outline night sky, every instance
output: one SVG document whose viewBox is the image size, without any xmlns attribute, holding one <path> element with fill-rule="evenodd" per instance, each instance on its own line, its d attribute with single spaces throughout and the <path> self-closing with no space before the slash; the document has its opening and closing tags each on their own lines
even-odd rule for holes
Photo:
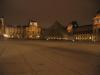
<svg viewBox="0 0 100 75">
<path fill-rule="evenodd" d="M 0 0 L 0 16 L 4 16 L 5 20 L 5 24 L 10 25 L 10 24 L 14 24 L 17 25 L 15 24 L 26 25 L 28 23 L 29 19 L 34 19 L 32 20 L 37 19 L 39 21 L 42 26 L 47 26 L 45 27 L 52 25 L 55 20 L 57 20 L 61 22 L 61 23 L 66 25 L 68 23 L 73 20 L 77 20 L 79 23 L 79 24 L 83 25 L 86 24 L 90 24 L 92 19 L 95 15 L 98 8 L 100 8 L 100 0 Z"/>
</svg>

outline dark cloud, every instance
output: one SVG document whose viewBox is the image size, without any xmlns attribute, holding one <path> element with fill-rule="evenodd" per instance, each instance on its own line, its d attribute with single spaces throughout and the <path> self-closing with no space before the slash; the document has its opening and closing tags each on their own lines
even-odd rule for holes
<svg viewBox="0 0 100 75">
<path fill-rule="evenodd" d="M 33 19 L 35 18 L 40 20 L 38 21 L 40 21 L 42 25 L 46 26 L 47 24 L 47 26 L 51 24 L 52 23 L 54 22 L 52 21 L 58 20 L 65 24 L 66 24 L 71 21 L 73 20 L 77 20 L 82 24 L 87 24 L 91 23 L 91 20 L 92 18 L 95 14 L 97 9 L 100 8 L 100 4 L 99 6 L 100 0 L 0 0 L 0 5 L 1 13 L 0 11 L 1 16 L 5 16 L 6 24 L 27 24 L 27 23 L 29 19 Z"/>
</svg>

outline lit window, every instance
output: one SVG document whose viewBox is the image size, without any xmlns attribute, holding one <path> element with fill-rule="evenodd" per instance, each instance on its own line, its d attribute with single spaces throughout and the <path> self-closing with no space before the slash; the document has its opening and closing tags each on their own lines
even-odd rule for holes
<svg viewBox="0 0 100 75">
<path fill-rule="evenodd" d="M 37 22 L 34 22 L 34 26 L 37 26 Z"/>
</svg>

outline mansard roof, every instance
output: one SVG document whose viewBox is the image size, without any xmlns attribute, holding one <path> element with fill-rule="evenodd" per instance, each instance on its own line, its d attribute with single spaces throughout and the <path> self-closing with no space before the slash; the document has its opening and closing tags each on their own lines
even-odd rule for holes
<svg viewBox="0 0 100 75">
<path fill-rule="evenodd" d="M 86 25 L 80 26 L 75 29 L 74 29 L 73 33 L 93 33 L 93 25 L 91 23 L 90 25 Z"/>
</svg>

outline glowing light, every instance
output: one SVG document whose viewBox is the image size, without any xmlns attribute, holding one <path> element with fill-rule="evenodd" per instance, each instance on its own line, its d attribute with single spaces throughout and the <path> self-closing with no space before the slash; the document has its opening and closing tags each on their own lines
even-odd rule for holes
<svg viewBox="0 0 100 75">
<path fill-rule="evenodd" d="M 40 38 L 39 34 L 38 36 L 37 34 L 36 38 Z"/>
<path fill-rule="evenodd" d="M 30 25 L 32 25 L 32 22 L 30 22 Z"/>
<path fill-rule="evenodd" d="M 37 26 L 38 25 L 37 22 L 34 22 L 34 25 Z"/>
<path fill-rule="evenodd" d="M 10 36 L 6 34 L 3 34 L 4 37 L 9 38 Z"/>
<path fill-rule="evenodd" d="M 68 25 L 67 31 L 70 32 L 72 31 L 72 25 L 70 25 L 69 27 Z"/>
<path fill-rule="evenodd" d="M 92 37 L 89 37 L 89 39 L 92 39 Z"/>
</svg>

